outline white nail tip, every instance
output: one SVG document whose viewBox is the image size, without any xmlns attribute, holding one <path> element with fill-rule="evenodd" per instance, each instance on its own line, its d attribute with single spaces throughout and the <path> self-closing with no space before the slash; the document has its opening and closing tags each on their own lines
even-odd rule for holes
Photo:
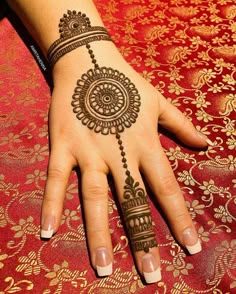
<svg viewBox="0 0 236 294">
<path fill-rule="evenodd" d="M 102 277 L 103 276 L 108 276 L 112 274 L 112 263 L 108 264 L 110 265 L 104 266 L 96 266 L 96 268 L 98 276 Z"/>
<path fill-rule="evenodd" d="M 159 266 L 154 272 L 143 272 L 143 273 L 146 283 L 154 283 L 160 281 L 162 277 L 161 276 L 161 271 Z"/>
<path fill-rule="evenodd" d="M 202 247 L 199 239 L 198 242 L 194 245 L 190 246 L 186 246 L 186 247 L 190 254 L 194 254 L 199 253 L 202 249 Z"/>
<path fill-rule="evenodd" d="M 53 234 L 53 230 L 52 229 L 50 230 L 41 230 L 41 238 L 45 238 L 50 239 L 51 238 Z"/>
</svg>

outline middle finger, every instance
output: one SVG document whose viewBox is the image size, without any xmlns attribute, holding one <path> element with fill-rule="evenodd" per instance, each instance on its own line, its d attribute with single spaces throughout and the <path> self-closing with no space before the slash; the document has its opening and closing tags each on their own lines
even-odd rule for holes
<svg viewBox="0 0 236 294">
<path fill-rule="evenodd" d="M 110 168 L 114 179 L 119 200 L 122 209 L 123 215 L 131 245 L 139 272 L 144 275 L 144 277 L 147 283 L 151 283 L 159 281 L 161 279 L 160 266 L 160 258 L 154 231 L 153 228 L 150 209 L 145 189 L 137 164 L 137 160 L 132 155 L 128 156 L 125 151 L 120 135 L 117 135 L 121 158 L 121 161 L 112 161 Z"/>
</svg>

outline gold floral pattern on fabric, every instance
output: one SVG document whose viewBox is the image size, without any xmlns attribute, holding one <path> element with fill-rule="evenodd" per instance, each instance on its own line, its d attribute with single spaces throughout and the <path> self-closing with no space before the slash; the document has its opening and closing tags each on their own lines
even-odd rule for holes
<svg viewBox="0 0 236 294">
<path fill-rule="evenodd" d="M 179 108 L 195 125 L 198 130 L 210 138 L 213 143 L 207 150 L 193 150 L 178 144 L 163 133 L 159 134 L 162 145 L 185 197 L 186 205 L 195 224 L 204 251 L 194 256 L 189 256 L 185 250 L 177 244 L 159 212 L 157 207 L 151 206 L 153 220 L 161 255 L 162 281 L 151 285 L 146 285 L 136 271 L 129 245 L 112 193 L 109 190 L 109 221 L 114 253 L 114 270 L 112 275 L 102 279 L 97 277 L 90 265 L 78 192 L 77 175 L 73 172 L 66 192 L 66 196 L 60 229 L 56 235 L 48 242 L 41 241 L 39 233 L 40 211 L 46 177 L 49 150 L 48 141 L 47 113 L 50 100 L 50 89 L 29 51 L 7 18 L 0 21 L 0 40 L 4 40 L 0 46 L 0 235 L 0 294 L 13 293 L 164 293 L 182 294 L 203 293 L 234 293 L 236 289 L 236 93 L 236 7 L 235 0 L 119 0 L 97 0 L 95 1 L 109 32 L 124 58 L 147 80 L 155 86 L 171 103 Z"/>
</svg>

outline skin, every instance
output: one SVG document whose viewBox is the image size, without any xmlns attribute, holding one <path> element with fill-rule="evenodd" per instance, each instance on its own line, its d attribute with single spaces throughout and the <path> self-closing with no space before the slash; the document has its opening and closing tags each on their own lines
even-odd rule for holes
<svg viewBox="0 0 236 294">
<path fill-rule="evenodd" d="M 62 57 L 53 68 L 54 87 L 51 100 L 49 121 L 51 150 L 48 169 L 48 174 L 42 206 L 41 221 L 41 227 L 46 230 L 50 226 L 55 234 L 60 224 L 66 188 L 73 167 L 79 166 L 81 171 L 82 196 L 85 216 L 87 238 L 92 265 L 96 268 L 96 249 L 106 247 L 112 260 L 113 253 L 108 222 L 108 189 L 107 174 L 111 173 L 114 179 L 119 202 L 123 202 L 123 188 L 126 176 L 122 167 L 120 153 L 115 136 L 111 135 L 105 136 L 95 133 L 81 124 L 72 111 L 71 100 L 77 80 L 92 67 L 86 48 L 80 47 Z M 142 99 L 142 103 L 136 123 L 122 133 L 122 140 L 128 161 L 129 168 L 135 181 L 139 181 L 141 187 L 145 189 L 140 172 L 142 172 L 165 214 L 169 224 L 176 239 L 182 246 L 186 246 L 183 234 L 185 230 L 190 228 L 194 231 L 195 243 L 198 237 L 181 192 L 172 170 L 160 143 L 157 133 L 157 124 L 161 125 L 172 132 L 186 145 L 201 148 L 207 148 L 206 138 L 200 136 L 190 121 L 176 108 L 172 105 L 151 85 L 130 67 L 120 54 L 112 42 L 92 42 L 93 50 L 100 65 L 117 69 L 131 79 L 136 86 Z M 103 26 L 102 22 L 92 1 L 64 0 L 38 1 L 14 0 L 9 3 L 38 42 L 45 54 L 52 43 L 59 38 L 58 27 L 59 20 L 67 9 L 72 9 L 86 13 L 93 24 Z M 146 253 L 142 251 L 134 252 L 134 256 L 139 273 L 143 274 L 142 259 Z M 158 247 L 150 248 L 150 253 L 155 259 L 157 264 L 160 265 L 160 259 Z M 105 57 L 109 55 L 109 60 Z"/>
</svg>

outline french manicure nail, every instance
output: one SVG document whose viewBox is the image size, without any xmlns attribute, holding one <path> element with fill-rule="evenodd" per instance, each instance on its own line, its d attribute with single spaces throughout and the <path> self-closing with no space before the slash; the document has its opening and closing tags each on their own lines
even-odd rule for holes
<svg viewBox="0 0 236 294">
<path fill-rule="evenodd" d="M 112 274 L 112 260 L 107 249 L 105 247 L 101 247 L 97 249 L 96 254 L 95 263 L 98 276 L 102 277 L 103 276 L 107 276 Z"/>
<path fill-rule="evenodd" d="M 142 257 L 142 268 L 144 277 L 146 282 L 149 283 L 154 283 L 161 280 L 161 273 L 160 268 L 156 260 L 152 254 L 148 253 Z"/>
<path fill-rule="evenodd" d="M 52 229 L 50 230 L 45 230 L 41 229 L 41 238 L 50 239 L 51 238 L 53 234 L 53 230 Z"/>
<path fill-rule="evenodd" d="M 41 233 L 41 238 L 43 238 L 50 239 L 52 236 L 54 232 L 53 228 L 54 222 L 54 218 L 50 216 L 51 217 L 45 217 L 43 220 L 43 222 L 41 228 L 40 235 Z"/>
<path fill-rule="evenodd" d="M 202 250 L 201 243 L 196 232 L 191 228 L 189 228 L 184 231 L 183 236 L 184 243 L 186 247 L 190 254 L 195 254 L 201 251 Z"/>
<path fill-rule="evenodd" d="M 208 145 L 213 146 L 214 146 L 214 144 L 207 136 L 202 133 L 197 131 L 199 137 L 205 140 Z"/>
</svg>

